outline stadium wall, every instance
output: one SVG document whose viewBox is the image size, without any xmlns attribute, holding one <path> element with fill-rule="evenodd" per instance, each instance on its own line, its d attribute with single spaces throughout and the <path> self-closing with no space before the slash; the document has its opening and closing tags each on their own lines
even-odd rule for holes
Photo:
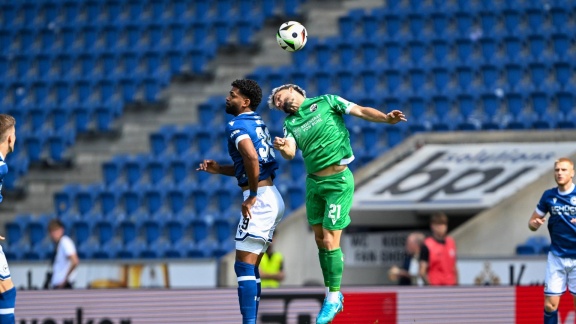
<svg viewBox="0 0 576 324">
<path fill-rule="evenodd" d="M 87 323 L 102 324 L 215 323 L 224 324 L 241 322 L 236 289 L 211 289 L 207 290 L 86 290 L 64 291 L 18 291 L 16 306 L 16 323 L 23 324 L 39 323 L 50 324 L 82 324 Z M 333 323 L 390 323 L 507 323 L 528 324 L 541 322 L 543 314 L 542 286 L 526 287 L 424 288 L 368 287 L 343 289 L 346 307 Z M 319 289 L 302 288 L 292 289 L 264 290 L 260 304 L 258 323 L 312 323 L 321 306 L 324 295 Z M 563 294 L 559 310 L 560 323 L 574 323 L 575 316 L 570 294 Z"/>
</svg>

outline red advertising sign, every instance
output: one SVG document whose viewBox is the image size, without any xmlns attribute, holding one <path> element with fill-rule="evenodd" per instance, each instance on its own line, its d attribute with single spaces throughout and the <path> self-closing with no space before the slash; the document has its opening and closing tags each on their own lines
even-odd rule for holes
<svg viewBox="0 0 576 324">
<path fill-rule="evenodd" d="M 397 323 L 397 294 L 394 292 L 388 292 L 386 293 L 345 293 L 344 311 L 337 316 L 333 322 L 335 324 L 342 324 L 367 323 L 371 324 L 376 323 Z"/>
<path fill-rule="evenodd" d="M 516 324 L 527 324 L 542 323 L 543 319 L 544 305 L 544 291 L 543 286 L 520 286 L 516 288 Z M 558 310 L 559 312 L 559 324 L 576 324 L 576 312 L 575 314 L 573 299 L 570 293 L 566 292 L 561 298 Z"/>
</svg>

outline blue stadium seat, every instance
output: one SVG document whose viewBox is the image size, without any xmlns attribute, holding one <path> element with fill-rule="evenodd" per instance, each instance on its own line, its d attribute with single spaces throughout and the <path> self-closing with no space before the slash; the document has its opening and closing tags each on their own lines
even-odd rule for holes
<svg viewBox="0 0 576 324">
<path fill-rule="evenodd" d="M 500 107 L 499 99 L 496 95 L 492 93 L 483 94 L 480 98 L 483 115 L 482 125 L 482 129 L 500 129 L 500 122 L 498 114 L 497 114 Z"/>
<path fill-rule="evenodd" d="M 185 127 L 174 131 L 172 139 L 172 143 L 174 150 L 177 154 L 181 154 L 189 150 L 193 142 L 197 142 L 199 147 L 201 147 L 202 153 L 206 153 L 211 145 L 211 134 L 207 131 L 203 131 L 200 135 L 189 128 Z M 193 141 L 194 136 L 197 138 Z"/>
<path fill-rule="evenodd" d="M 184 223 L 177 219 L 172 219 L 174 220 L 170 220 L 165 223 L 165 227 L 167 234 L 168 240 L 173 244 L 175 244 L 185 238 L 185 228 Z"/>
<path fill-rule="evenodd" d="M 215 233 L 216 239 L 219 242 L 230 241 L 233 236 L 234 235 L 237 224 L 235 223 L 230 223 L 228 220 L 224 219 L 219 219 L 215 220 L 213 225 Z"/>
<path fill-rule="evenodd" d="M 150 157 L 148 154 L 144 153 L 145 154 L 140 154 L 133 156 L 128 157 L 124 165 L 126 180 L 129 185 L 133 185 L 139 182 L 142 178 L 144 173 L 144 169 Z"/>
<path fill-rule="evenodd" d="M 148 161 L 146 168 L 149 182 L 153 184 L 157 184 L 162 182 L 168 172 L 168 161 L 161 159 L 156 158 Z"/>
<path fill-rule="evenodd" d="M 84 220 L 77 220 L 72 223 L 72 227 L 71 232 L 75 242 L 78 245 L 80 245 L 88 240 L 92 233 L 92 229 L 91 225 L 88 221 Z"/>
<path fill-rule="evenodd" d="M 533 92 L 530 96 L 530 98 L 534 112 L 540 116 L 545 117 L 549 105 L 548 98 L 547 94 L 542 92 Z"/>
<path fill-rule="evenodd" d="M 552 24 L 556 30 L 556 31 L 561 32 L 566 32 L 566 28 L 569 24 L 569 14 L 567 8 L 561 7 L 554 7 L 550 9 L 550 17 Z"/>
<path fill-rule="evenodd" d="M 216 258 L 218 258 L 222 257 L 231 251 L 233 251 L 235 247 L 235 243 L 234 242 L 230 240 L 225 240 L 227 241 L 220 242 L 212 252 L 212 256 Z"/>
<path fill-rule="evenodd" d="M 127 160 L 126 156 L 120 154 L 113 157 L 113 159 L 102 164 L 102 171 L 105 185 L 108 185 L 115 182 L 122 176 L 125 164 Z"/>
<path fill-rule="evenodd" d="M 375 90 L 378 85 L 378 75 L 377 71 L 374 70 L 374 68 L 368 69 L 369 68 L 365 69 L 360 70 L 360 78 L 362 81 L 362 85 L 365 92 L 370 92 Z M 326 79 L 330 80 L 330 75 L 327 75 Z"/>
<path fill-rule="evenodd" d="M 484 86 L 488 89 L 494 89 L 499 78 L 499 70 L 496 66 L 490 65 L 482 65 L 480 70 Z"/>
<path fill-rule="evenodd" d="M 130 243 L 135 240 L 138 236 L 138 226 L 135 222 L 127 220 L 122 220 L 118 225 L 122 244 L 126 245 Z"/>
<path fill-rule="evenodd" d="M 449 43 L 444 40 L 440 39 L 436 39 L 431 42 L 431 44 L 432 54 L 434 58 L 436 63 L 441 64 L 445 63 L 448 57 L 450 50 Z"/>
<path fill-rule="evenodd" d="M 61 215 L 70 210 L 74 204 L 75 199 L 77 194 L 80 187 L 75 184 L 69 184 L 64 186 L 62 190 L 54 194 L 54 203 L 57 215 Z"/>
<path fill-rule="evenodd" d="M 498 29 L 500 17 L 497 14 L 497 12 L 485 10 L 485 11 L 480 12 L 480 26 L 484 34 L 488 36 L 488 37 L 482 39 L 491 39 L 491 37 L 501 37 L 503 33 Z"/>
<path fill-rule="evenodd" d="M 393 70 L 392 69 L 384 71 L 384 74 L 387 88 L 390 93 L 394 93 L 398 88 L 400 85 L 402 81 L 400 72 L 397 70 Z"/>
<path fill-rule="evenodd" d="M 146 203 L 147 211 L 151 214 L 158 212 L 162 208 L 167 191 L 161 186 L 152 186 L 154 187 L 149 187 L 145 190 L 144 195 L 144 199 Z"/>
<path fill-rule="evenodd" d="M 98 196 L 99 206 L 100 204 L 100 210 L 103 215 L 108 215 L 113 212 L 118 204 L 120 198 L 119 193 L 113 188 L 109 188 L 101 191 Z"/>
<path fill-rule="evenodd" d="M 568 82 L 574 70 L 573 69 L 568 63 L 564 62 L 557 62 L 555 63 L 554 64 L 554 68 L 553 68 L 556 80 L 564 87 Z"/>
<path fill-rule="evenodd" d="M 570 45 L 570 40 L 566 34 L 561 33 L 559 34 L 553 34 L 552 37 L 552 42 L 554 53 L 561 59 L 567 59 Z"/>
<path fill-rule="evenodd" d="M 212 225 L 210 221 L 202 218 L 203 217 L 199 217 L 199 218 L 194 219 L 190 224 L 192 232 L 192 236 L 193 240 L 197 243 L 203 241 L 207 239 L 210 233 L 210 230 Z"/>
<path fill-rule="evenodd" d="M 574 110 L 574 98 L 573 94 L 566 92 L 560 92 L 556 94 L 557 106 L 559 111 L 565 114 L 569 114 L 570 113 Z"/>
<path fill-rule="evenodd" d="M 506 95 L 506 101 L 508 112 L 515 116 L 519 116 L 523 109 L 524 109 L 524 105 L 522 96 L 516 93 L 509 93 L 507 94 Z"/>
<path fill-rule="evenodd" d="M 460 11 L 455 13 L 454 16 L 456 24 L 456 27 L 460 34 L 460 36 L 468 37 L 471 30 L 474 24 L 473 17 L 469 12 Z"/>
<path fill-rule="evenodd" d="M 194 209 L 197 214 L 201 215 L 209 208 L 210 198 L 213 194 L 212 190 L 206 187 L 201 188 L 199 187 L 191 190 L 191 199 L 194 205 Z"/>
<path fill-rule="evenodd" d="M 506 64 L 505 66 L 505 70 L 506 76 L 509 86 L 513 87 L 517 85 L 520 81 L 522 77 L 523 72 L 522 67 L 521 65 L 510 63 L 512 64 Z"/>
<path fill-rule="evenodd" d="M 472 69 L 466 66 L 460 66 L 456 68 L 456 74 L 458 82 L 460 89 L 465 91 L 468 90 L 472 83 L 474 78 L 474 73 Z"/>
<path fill-rule="evenodd" d="M 423 69 L 410 69 L 409 72 L 409 76 L 412 89 L 415 92 L 419 92 L 419 91 L 424 85 L 426 81 L 426 75 Z"/>
<path fill-rule="evenodd" d="M 384 43 L 384 48 L 383 48 L 386 54 L 386 58 L 389 65 L 390 66 L 394 66 L 396 62 L 401 58 L 402 52 L 401 43 L 392 41 L 388 41 Z"/>
<path fill-rule="evenodd" d="M 21 240 L 24 235 L 24 228 L 22 228 L 21 224 L 15 221 L 10 221 L 12 222 L 6 222 L 5 225 L 5 231 L 7 240 L 11 245 L 16 244 Z M 20 215 L 15 216 L 20 218 Z"/>
<path fill-rule="evenodd" d="M 76 206 L 78 211 L 81 215 L 85 215 L 89 213 L 92 209 L 94 205 L 94 200 L 99 194 L 102 189 L 96 185 L 92 185 L 90 186 L 80 187 L 76 194 L 75 199 Z"/>
<path fill-rule="evenodd" d="M 170 209 L 174 214 L 178 213 L 185 209 L 188 200 L 191 194 L 191 189 L 189 185 L 184 184 L 178 187 L 174 187 L 168 190 L 167 196 Z"/>
<path fill-rule="evenodd" d="M 547 75 L 547 68 L 544 64 L 540 63 L 531 63 L 528 67 L 528 68 L 530 75 L 531 80 L 534 85 L 538 87 L 539 86 L 543 83 Z"/>
<path fill-rule="evenodd" d="M 129 189 L 121 193 L 121 199 L 123 206 L 124 210 L 127 215 L 131 215 L 135 213 L 141 206 L 142 194 L 138 189 Z"/>
<path fill-rule="evenodd" d="M 144 239 L 147 244 L 155 244 L 160 238 L 162 236 L 162 232 L 163 224 L 158 220 L 157 220 L 150 219 L 143 222 L 142 225 L 143 230 L 144 234 Z"/>
<path fill-rule="evenodd" d="M 99 244 L 103 245 L 107 243 L 113 239 L 114 237 L 114 232 L 115 226 L 112 222 L 107 220 L 101 219 L 95 223 L 95 232 L 96 230 L 97 237 Z"/>
</svg>

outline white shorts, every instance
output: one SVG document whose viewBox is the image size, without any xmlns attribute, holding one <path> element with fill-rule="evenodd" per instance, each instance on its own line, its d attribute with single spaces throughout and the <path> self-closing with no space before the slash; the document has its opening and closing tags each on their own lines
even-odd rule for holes
<svg viewBox="0 0 576 324">
<path fill-rule="evenodd" d="M 275 186 L 258 187 L 257 201 L 251 209 L 252 219 L 245 218 L 240 214 L 240 219 L 235 238 L 236 242 L 236 250 L 245 251 L 257 254 L 265 252 L 272 239 L 273 234 L 276 227 L 282 218 L 284 213 L 285 207 L 284 202 L 279 192 Z M 242 192 L 245 200 L 249 194 L 249 189 Z"/>
<path fill-rule="evenodd" d="M 10 270 L 9 269 L 7 260 L 1 246 L 0 247 L 0 280 L 5 280 L 11 278 Z"/>
<path fill-rule="evenodd" d="M 576 296 L 576 259 L 558 257 L 549 251 L 548 256 L 544 290 L 544 294 L 547 296 L 560 296 L 568 289 L 572 295 Z"/>
</svg>

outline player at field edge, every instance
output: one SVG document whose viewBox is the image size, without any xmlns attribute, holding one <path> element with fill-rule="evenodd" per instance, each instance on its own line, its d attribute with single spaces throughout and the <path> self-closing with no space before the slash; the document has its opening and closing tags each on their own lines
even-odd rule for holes
<svg viewBox="0 0 576 324">
<path fill-rule="evenodd" d="M 255 111 L 262 99 L 262 92 L 260 86 L 253 80 L 242 79 L 232 82 L 232 87 L 226 99 L 226 113 L 233 115 L 233 119 L 227 123 L 226 128 L 229 153 L 233 161 L 233 165 L 219 165 L 216 161 L 207 159 L 202 162 L 197 170 L 217 174 L 236 177 L 243 192 L 244 201 L 241 207 L 241 216 L 235 238 L 236 242 L 236 259 L 234 267 L 238 282 L 238 292 L 240 308 L 243 319 L 243 324 L 255 324 L 256 320 L 261 291 L 261 282 L 258 266 L 272 239 L 275 228 L 283 216 L 285 207 L 282 197 L 273 183 L 275 172 L 278 167 L 269 131 L 262 119 Z"/>
<path fill-rule="evenodd" d="M 0 324 L 11 324 L 15 323 L 15 313 L 14 315 L 16 296 L 16 289 L 12 281 L 10 272 L 6 258 L 0 245 Z M 8 167 L 5 161 L 7 155 L 13 152 L 16 139 L 16 134 L 15 129 L 16 121 L 12 116 L 4 114 L 0 114 L 0 204 L 3 200 L 1 193 L 4 178 L 8 172 Z M 5 238 L 0 236 L 1 241 Z"/>
<path fill-rule="evenodd" d="M 329 323 L 343 308 L 343 298 L 340 288 L 344 265 L 344 256 L 340 247 L 342 231 L 351 221 L 349 214 L 352 204 L 354 188 L 354 180 L 352 172 L 346 166 L 354 160 L 348 132 L 342 115 L 347 114 L 373 122 L 395 124 L 407 119 L 399 109 L 384 113 L 374 108 L 364 107 L 348 101 L 336 95 L 327 94 L 307 99 L 305 90 L 295 84 L 286 84 L 274 89 L 268 99 L 269 107 L 278 109 L 288 114 L 284 122 L 284 138 L 275 137 L 274 146 L 284 158 L 290 160 L 294 158 L 297 149 L 301 149 L 307 173 L 306 184 L 306 208 L 308 221 L 314 231 L 315 239 L 319 252 L 319 258 L 326 289 L 326 296 L 321 310 L 317 317 L 316 323 Z"/>
<path fill-rule="evenodd" d="M 547 264 L 544 289 L 545 300 L 544 305 L 544 324 L 558 324 L 558 308 L 561 296 L 568 288 L 573 297 L 575 310 L 576 307 L 576 193 L 573 181 L 574 173 L 574 164 L 572 160 L 564 157 L 554 161 L 554 176 L 557 187 L 546 190 L 543 194 L 529 221 L 529 229 L 535 231 L 546 222 L 546 214 L 551 213 L 547 223 L 551 239 L 551 244 L 547 259 Z"/>
</svg>

